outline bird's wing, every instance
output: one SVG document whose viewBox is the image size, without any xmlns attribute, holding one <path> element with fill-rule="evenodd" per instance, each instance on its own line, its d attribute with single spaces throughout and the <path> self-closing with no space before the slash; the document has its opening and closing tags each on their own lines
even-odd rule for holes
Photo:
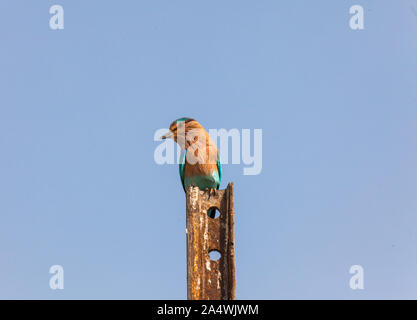
<svg viewBox="0 0 417 320">
<path fill-rule="evenodd" d="M 179 172 L 182 185 L 185 192 L 186 192 L 185 186 L 184 183 L 184 172 L 185 166 L 186 154 L 187 150 L 185 150 L 181 158 L 181 160 L 179 164 Z"/>
<path fill-rule="evenodd" d="M 218 156 L 217 166 L 219 178 L 219 183 L 217 187 L 218 190 L 220 187 L 221 180 L 222 176 L 222 167 L 220 159 L 220 156 Z"/>
</svg>

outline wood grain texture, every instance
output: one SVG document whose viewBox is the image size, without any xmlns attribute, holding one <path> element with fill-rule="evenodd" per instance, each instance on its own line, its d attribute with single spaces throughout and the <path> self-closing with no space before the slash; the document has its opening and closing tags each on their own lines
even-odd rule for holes
<svg viewBox="0 0 417 320">
<path fill-rule="evenodd" d="M 235 254 L 234 231 L 234 208 L 233 183 L 230 183 L 226 190 L 218 190 L 215 195 L 208 196 L 209 194 L 191 186 L 187 190 L 186 198 L 187 268 L 187 295 L 189 300 L 234 300 L 236 297 L 236 275 Z M 220 212 L 220 216 L 215 219 L 208 217 L 207 210 L 212 207 L 216 207 Z M 213 250 L 220 252 L 221 256 L 219 260 L 215 261 L 210 260 L 209 252 Z"/>
</svg>

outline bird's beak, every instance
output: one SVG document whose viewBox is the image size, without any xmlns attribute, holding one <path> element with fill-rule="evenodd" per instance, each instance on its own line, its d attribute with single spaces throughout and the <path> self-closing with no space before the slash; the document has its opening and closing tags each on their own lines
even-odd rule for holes
<svg viewBox="0 0 417 320">
<path fill-rule="evenodd" d="M 166 133 L 167 134 L 162 135 L 160 139 L 162 140 L 167 139 L 173 138 L 173 133 L 170 131 Z"/>
</svg>

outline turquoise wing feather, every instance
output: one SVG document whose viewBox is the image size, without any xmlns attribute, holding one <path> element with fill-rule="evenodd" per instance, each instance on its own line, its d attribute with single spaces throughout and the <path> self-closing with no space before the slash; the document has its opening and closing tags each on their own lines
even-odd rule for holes
<svg viewBox="0 0 417 320">
<path fill-rule="evenodd" d="M 217 187 L 218 190 L 220 187 L 221 180 L 222 176 L 222 167 L 220 159 L 220 157 L 218 157 L 217 166 L 219 178 L 219 183 Z"/>
<path fill-rule="evenodd" d="M 185 192 L 186 192 L 184 181 L 184 174 L 185 164 L 186 154 L 187 150 L 186 149 L 180 161 L 179 166 L 179 172 L 182 185 Z"/>
</svg>

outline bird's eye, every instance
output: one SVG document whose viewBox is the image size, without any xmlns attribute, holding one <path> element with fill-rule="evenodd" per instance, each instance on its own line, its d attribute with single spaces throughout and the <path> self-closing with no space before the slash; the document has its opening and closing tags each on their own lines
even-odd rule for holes
<svg viewBox="0 0 417 320">
<path fill-rule="evenodd" d="M 194 142 L 198 140 L 198 137 L 196 135 L 193 140 L 194 140 Z"/>
</svg>

